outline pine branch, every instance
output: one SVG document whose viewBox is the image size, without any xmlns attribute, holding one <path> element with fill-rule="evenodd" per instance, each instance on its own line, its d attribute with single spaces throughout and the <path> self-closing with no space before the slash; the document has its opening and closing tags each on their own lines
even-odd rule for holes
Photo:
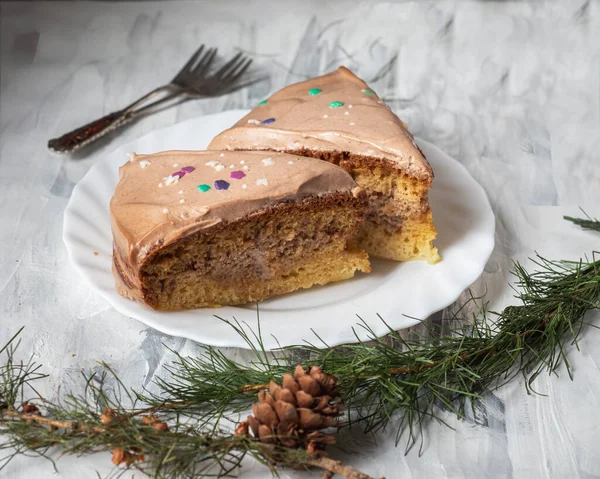
<svg viewBox="0 0 600 479">
<path fill-rule="evenodd" d="M 580 226 L 581 228 L 600 232 L 600 221 L 596 218 L 591 218 L 584 210 L 580 208 L 583 213 L 587 218 L 577 218 L 569 216 L 563 216 L 564 219 L 573 223 Z"/>
<path fill-rule="evenodd" d="M 218 428 L 219 420 L 232 414 L 245 412 L 256 399 L 256 392 L 267 387 L 270 380 L 278 382 L 300 362 L 303 366 L 318 365 L 324 372 L 337 376 L 343 400 L 350 412 L 346 426 L 361 421 L 367 431 L 377 431 L 386 427 L 392 417 L 400 418 L 396 441 L 407 430 L 407 449 L 417 441 L 424 421 L 437 417 L 437 406 L 442 406 L 463 417 L 465 405 L 521 373 L 525 377 L 527 392 L 533 392 L 532 385 L 541 372 L 553 373 L 563 363 L 571 376 L 566 350 L 571 343 L 575 345 L 584 325 L 585 312 L 600 307 L 600 263 L 594 254 L 591 260 L 577 262 L 549 261 L 538 256 L 534 262 L 539 270 L 530 274 L 517 262 L 514 270 L 516 295 L 521 304 L 508 307 L 499 313 L 487 312 L 484 308 L 473 318 L 469 327 L 461 326 L 448 335 L 432 340 L 406 340 L 390 329 L 388 337 L 378 339 L 364 321 L 359 325 L 371 335 L 371 341 L 323 349 L 311 344 L 288 347 L 272 353 L 264 349 L 259 328 L 256 333 L 235 321 L 229 323 L 251 348 L 255 357 L 247 366 L 228 359 L 218 350 L 209 347 L 200 358 L 180 357 L 167 369 L 171 376 L 157 382 L 163 393 L 147 397 L 127 390 L 106 364 L 103 374 L 84 375 L 85 389 L 82 395 L 67 395 L 63 404 L 50 404 L 35 391 L 35 382 L 45 378 L 34 363 L 15 363 L 16 335 L 0 352 L 7 354 L 7 361 L 0 369 L 0 434 L 7 439 L 0 449 L 11 451 L 0 468 L 13 456 L 29 450 L 47 458 L 51 449 L 57 447 L 65 454 L 82 454 L 106 451 L 113 451 L 113 462 L 160 477 L 191 477 L 224 476 L 236 470 L 246 455 L 252 456 L 276 473 L 275 467 L 320 467 L 328 477 L 335 473 L 351 479 L 367 479 L 364 474 L 326 458 L 311 456 L 305 449 L 294 449 L 261 443 L 252 437 L 223 434 Z M 117 384 L 116 390 L 109 394 L 103 386 L 109 377 Z M 26 401 L 30 393 L 36 400 L 36 406 Z"/>
</svg>

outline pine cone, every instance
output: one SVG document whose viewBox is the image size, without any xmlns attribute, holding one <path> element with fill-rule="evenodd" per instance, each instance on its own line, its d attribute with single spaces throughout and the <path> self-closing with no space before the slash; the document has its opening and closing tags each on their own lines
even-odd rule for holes
<svg viewBox="0 0 600 479">
<path fill-rule="evenodd" d="M 324 428 L 336 426 L 342 405 L 337 399 L 339 392 L 336 378 L 323 372 L 318 366 L 312 366 L 308 373 L 299 365 L 295 367 L 294 375 L 284 374 L 281 386 L 271 380 L 268 391 L 259 391 L 258 402 L 252 405 L 253 415 L 248 417 L 248 423 L 255 437 L 268 444 L 278 444 L 288 447 L 302 447 L 316 454 L 324 449 L 326 445 L 335 443 L 335 435 L 321 432 Z"/>
</svg>

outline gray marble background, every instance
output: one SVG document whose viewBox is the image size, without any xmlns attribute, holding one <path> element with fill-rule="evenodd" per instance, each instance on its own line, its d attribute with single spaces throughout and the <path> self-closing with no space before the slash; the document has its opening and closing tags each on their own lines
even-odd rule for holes
<svg viewBox="0 0 600 479">
<path fill-rule="evenodd" d="M 481 278 L 471 288 L 475 294 L 485 291 L 496 310 L 514 301 L 508 284 L 512 259 L 524 261 L 536 251 L 550 258 L 576 259 L 600 247 L 600 237 L 562 222 L 562 214 L 576 214 L 578 205 L 600 218 L 600 1 L 524 2 L 472 1 L 395 3 L 305 0 L 301 2 L 255 0 L 247 1 L 116 3 L 68 2 L 3 2 L 0 7 L 0 343 L 25 324 L 21 354 L 44 364 L 49 377 L 44 393 L 54 399 L 60 384 L 63 390 L 80 387 L 80 370 L 98 368 L 96 361 L 107 360 L 131 386 L 149 385 L 170 357 L 162 343 L 187 355 L 201 351 L 202 346 L 183 339 L 165 336 L 116 312 L 78 277 L 70 266 L 61 240 L 63 212 L 74 185 L 96 161 L 116 147 L 151 131 L 193 117 L 235 108 L 249 108 L 281 86 L 346 65 L 370 83 L 416 134 L 432 142 L 463 163 L 486 190 L 497 216 L 496 248 Z M 572 383 L 562 368 L 560 377 L 540 376 L 536 389 L 547 396 L 528 396 L 520 380 L 492 393 L 472 417 L 460 422 L 449 413 L 442 413 L 453 429 L 433 423 L 426 427 L 423 456 L 394 447 L 392 431 L 366 441 L 358 431 L 344 433 L 345 448 L 337 456 L 373 475 L 391 478 L 533 478 L 600 478 L 600 335 L 590 328 L 569 355 L 576 378 Z M 73 158 L 51 156 L 46 149 L 46 140 L 123 106 L 167 79 L 200 43 L 217 46 L 225 53 L 240 49 L 249 53 L 270 76 L 269 81 L 223 98 L 191 102 L 134 124 L 117 137 Z M 44 460 L 19 459 L 0 475 L 11 478 L 90 477 L 111 472 L 109 453 L 89 458 L 61 458 L 58 477 Z M 243 469 L 243 478 L 267 477 L 266 469 L 250 463 Z M 283 471 L 282 478 L 311 477 L 305 474 Z M 228 350 L 230 357 L 244 359 L 244 351 Z M 588 319 L 599 326 L 599 313 Z"/>
</svg>

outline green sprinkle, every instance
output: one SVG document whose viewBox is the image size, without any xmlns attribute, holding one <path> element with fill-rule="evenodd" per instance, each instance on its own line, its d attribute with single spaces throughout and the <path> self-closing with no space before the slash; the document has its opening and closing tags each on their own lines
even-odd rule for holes
<svg viewBox="0 0 600 479">
<path fill-rule="evenodd" d="M 308 94 L 314 96 L 318 95 L 322 90 L 317 88 L 313 88 L 313 89 L 308 90 Z"/>
<path fill-rule="evenodd" d="M 376 93 L 372 90 L 368 89 L 363 89 L 362 92 L 368 95 L 372 95 Z"/>
<path fill-rule="evenodd" d="M 211 186 L 206 184 L 200 184 L 202 185 L 198 185 L 197 187 L 201 192 L 205 192 L 211 189 Z"/>
<path fill-rule="evenodd" d="M 267 103 L 267 100 L 266 99 L 258 103 L 258 107 L 259 106 L 263 105 Z"/>
<path fill-rule="evenodd" d="M 329 108 L 337 108 L 343 106 L 343 102 L 338 101 L 334 101 L 329 104 Z"/>
</svg>

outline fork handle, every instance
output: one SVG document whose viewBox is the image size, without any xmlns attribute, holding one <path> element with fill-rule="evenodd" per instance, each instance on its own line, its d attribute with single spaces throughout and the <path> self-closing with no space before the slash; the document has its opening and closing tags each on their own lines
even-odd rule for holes
<svg viewBox="0 0 600 479">
<path fill-rule="evenodd" d="M 128 109 L 118 111 L 114 112 L 65 134 L 60 137 L 49 140 L 48 147 L 51 151 L 58 153 L 68 153 L 88 144 L 121 126 L 129 122 L 134 117 Z"/>
</svg>

